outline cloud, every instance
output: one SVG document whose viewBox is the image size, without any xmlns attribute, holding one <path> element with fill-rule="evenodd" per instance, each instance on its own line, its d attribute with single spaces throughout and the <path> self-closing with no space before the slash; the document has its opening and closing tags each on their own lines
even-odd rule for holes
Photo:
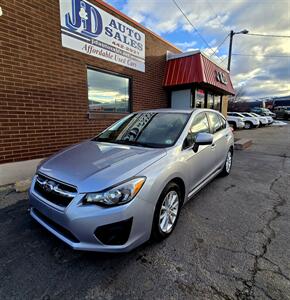
<svg viewBox="0 0 290 300">
<path fill-rule="evenodd" d="M 195 50 L 198 49 L 193 47 L 198 43 L 195 41 L 188 42 L 186 41 L 184 42 L 175 42 L 175 45 L 184 51 L 193 51 L 194 48 Z"/>
<path fill-rule="evenodd" d="M 198 48 L 203 50 L 213 58 L 212 51 L 208 45 L 217 53 L 215 58 L 220 64 L 223 59 L 223 66 L 227 65 L 228 39 L 219 49 L 215 49 L 223 40 L 230 30 L 239 31 L 246 29 L 253 33 L 285 35 L 290 35 L 290 0 L 271 1 L 265 0 L 237 0 L 233 1 L 223 0 L 216 1 L 212 0 L 195 1 L 181 0 L 176 0 L 179 5 L 191 21 L 194 27 L 190 25 L 171 0 L 124 0 L 122 7 L 123 12 L 170 41 L 184 51 L 194 50 Z M 244 83 L 247 96 L 251 98 L 275 95 L 285 95 L 290 94 L 290 58 L 268 57 L 269 56 L 290 55 L 290 39 L 251 36 L 240 34 L 233 37 L 233 53 L 249 55 L 249 56 L 232 56 L 231 75 L 235 87 Z M 206 43 L 200 38 L 199 33 L 208 42 Z M 117 0 L 107 0 L 111 2 Z"/>
</svg>

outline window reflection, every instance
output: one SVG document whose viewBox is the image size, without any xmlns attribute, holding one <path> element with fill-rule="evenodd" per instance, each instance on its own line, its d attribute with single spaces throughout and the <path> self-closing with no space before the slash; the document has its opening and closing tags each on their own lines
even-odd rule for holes
<svg viewBox="0 0 290 300">
<path fill-rule="evenodd" d="M 212 94 L 208 93 L 207 100 L 207 108 L 212 109 L 214 109 L 214 97 L 216 97 Z"/>
<path fill-rule="evenodd" d="M 205 113 L 199 113 L 194 119 L 185 141 L 184 147 L 186 148 L 191 146 L 194 144 L 195 140 L 197 134 L 202 132 L 209 133 L 210 131 L 208 121 L 206 116 Z"/>
<path fill-rule="evenodd" d="M 88 89 L 89 109 L 98 111 L 103 112 L 129 112 L 129 79 L 124 77 L 114 75 L 90 69 L 87 70 L 88 82 Z"/>
<path fill-rule="evenodd" d="M 196 92 L 195 103 L 195 107 L 198 108 L 204 108 L 205 98 L 205 94 L 204 90 L 200 89 L 197 89 Z"/>
<path fill-rule="evenodd" d="M 215 95 L 214 98 L 214 109 L 220 111 L 221 105 L 221 96 L 219 95 Z"/>
<path fill-rule="evenodd" d="M 122 119 L 99 135 L 98 137 L 94 139 L 96 141 L 139 146 L 156 147 L 167 147 L 171 146 L 176 142 L 189 118 L 191 114 L 181 113 L 163 113 L 143 112 L 145 113 L 132 114 Z"/>
</svg>

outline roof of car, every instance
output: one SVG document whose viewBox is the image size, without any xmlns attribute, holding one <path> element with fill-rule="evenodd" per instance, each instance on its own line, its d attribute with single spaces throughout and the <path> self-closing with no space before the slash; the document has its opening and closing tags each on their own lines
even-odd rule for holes
<svg viewBox="0 0 290 300">
<path fill-rule="evenodd" d="M 220 113 L 220 112 L 215 110 L 204 108 L 186 109 L 176 109 L 168 108 L 164 108 L 162 109 L 158 109 L 144 110 L 136 112 L 138 113 L 145 113 L 149 112 L 162 113 L 185 113 L 190 114 L 195 111 L 212 111 Z"/>
<path fill-rule="evenodd" d="M 165 108 L 161 109 L 154 109 L 138 111 L 138 113 L 150 112 L 161 113 L 187 113 L 189 114 L 196 110 L 197 109 L 176 109 L 168 108 Z"/>
</svg>

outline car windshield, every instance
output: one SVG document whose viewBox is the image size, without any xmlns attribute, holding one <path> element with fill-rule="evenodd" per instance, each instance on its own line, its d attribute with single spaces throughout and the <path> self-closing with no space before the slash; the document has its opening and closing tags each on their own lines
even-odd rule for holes
<svg viewBox="0 0 290 300">
<path fill-rule="evenodd" d="M 92 140 L 96 141 L 139 146 L 159 148 L 169 147 L 175 144 L 187 122 L 190 116 L 188 113 L 179 113 L 146 112 L 142 113 L 132 114 L 122 119 L 104 131 Z"/>
</svg>

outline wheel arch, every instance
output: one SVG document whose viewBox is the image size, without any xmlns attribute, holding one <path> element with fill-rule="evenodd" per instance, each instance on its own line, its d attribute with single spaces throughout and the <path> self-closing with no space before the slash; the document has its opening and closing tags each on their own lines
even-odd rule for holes
<svg viewBox="0 0 290 300">
<path fill-rule="evenodd" d="M 180 188 L 181 193 L 182 197 L 182 204 L 184 203 L 185 197 L 186 187 L 185 189 L 185 184 L 182 178 L 178 177 L 175 177 L 171 179 L 166 185 L 166 186 L 171 183 L 173 182 L 173 183 L 177 184 Z"/>
</svg>

